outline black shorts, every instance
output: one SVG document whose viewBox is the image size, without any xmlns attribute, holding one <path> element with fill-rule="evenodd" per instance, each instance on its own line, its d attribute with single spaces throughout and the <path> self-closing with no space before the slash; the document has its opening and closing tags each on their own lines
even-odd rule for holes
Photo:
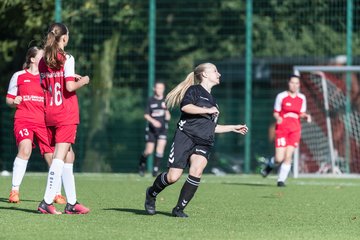
<svg viewBox="0 0 360 240">
<path fill-rule="evenodd" d="M 177 168 L 184 169 L 189 165 L 189 161 L 192 154 L 195 154 L 203 156 L 208 160 L 209 160 L 211 150 L 213 146 L 203 145 L 198 145 L 190 138 L 188 136 L 178 129 L 177 128 L 171 148 L 168 161 L 168 168 Z"/>
<path fill-rule="evenodd" d="M 156 141 L 160 139 L 167 140 L 167 128 L 155 129 L 150 128 L 146 128 L 145 139 L 146 142 L 151 142 L 155 143 Z"/>
</svg>

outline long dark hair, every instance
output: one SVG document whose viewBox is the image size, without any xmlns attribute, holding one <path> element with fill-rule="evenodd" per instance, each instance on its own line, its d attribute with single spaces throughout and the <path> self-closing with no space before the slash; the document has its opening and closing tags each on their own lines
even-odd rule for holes
<svg viewBox="0 0 360 240">
<path fill-rule="evenodd" d="M 53 69 L 60 69 L 64 64 L 66 58 L 65 57 L 65 53 L 59 46 L 59 42 L 61 38 L 61 36 L 65 35 L 68 33 L 68 29 L 64 24 L 60 23 L 54 23 L 49 27 L 48 32 L 44 40 L 44 59 L 47 66 Z M 58 54 L 62 55 L 59 58 Z"/>
<path fill-rule="evenodd" d="M 23 65 L 23 69 L 28 69 L 30 66 L 31 62 L 31 58 L 34 58 L 37 54 L 40 49 L 41 51 L 41 49 L 35 46 L 30 48 L 29 48 L 26 54 L 26 56 L 25 61 Z"/>
</svg>

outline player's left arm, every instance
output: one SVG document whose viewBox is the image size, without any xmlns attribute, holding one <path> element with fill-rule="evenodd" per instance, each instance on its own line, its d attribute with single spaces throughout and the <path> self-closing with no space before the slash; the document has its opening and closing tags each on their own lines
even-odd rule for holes
<svg viewBox="0 0 360 240">
<path fill-rule="evenodd" d="M 68 92 L 73 92 L 80 88 L 89 83 L 90 79 L 88 76 L 82 76 L 75 73 L 75 62 L 74 58 L 70 55 L 66 55 L 66 60 L 64 64 L 64 75 L 66 83 L 66 88 Z"/>
<path fill-rule="evenodd" d="M 19 104 L 22 102 L 22 98 L 21 96 L 17 96 L 13 98 L 12 97 L 8 97 L 7 95 L 6 100 L 6 104 L 10 107 L 14 108 Z"/>
<path fill-rule="evenodd" d="M 246 125 L 237 124 L 239 125 L 220 125 L 218 124 L 215 128 L 215 133 L 221 133 L 232 132 L 239 133 L 243 135 L 247 134 L 248 128 Z"/>
<path fill-rule="evenodd" d="M 303 95 L 302 94 L 303 101 L 300 111 L 299 117 L 302 118 L 306 118 L 306 119 L 309 124 L 312 120 L 311 115 L 308 113 L 306 113 L 307 108 L 307 104 L 306 97 Z"/>
<path fill-rule="evenodd" d="M 70 92 L 76 91 L 77 90 L 85 85 L 87 85 L 89 83 L 90 79 L 88 76 L 82 76 L 75 74 L 75 78 L 74 80 L 68 79 L 66 81 L 66 89 Z"/>
</svg>

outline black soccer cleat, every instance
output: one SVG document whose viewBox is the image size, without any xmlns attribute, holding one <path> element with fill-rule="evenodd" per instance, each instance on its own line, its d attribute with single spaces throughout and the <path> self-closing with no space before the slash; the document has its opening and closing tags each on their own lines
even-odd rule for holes
<svg viewBox="0 0 360 240">
<path fill-rule="evenodd" d="M 178 208 L 180 207 L 176 207 L 174 208 L 173 208 L 172 212 L 172 216 L 177 217 L 183 218 L 187 218 L 188 216 L 187 214 L 183 212 L 183 209 Z"/>
<path fill-rule="evenodd" d="M 158 167 L 154 167 L 152 172 L 152 176 L 155 177 L 157 177 L 158 176 L 158 172 L 159 168 Z"/>
<path fill-rule="evenodd" d="M 153 197 L 149 195 L 148 191 L 150 187 L 149 186 L 146 190 L 146 195 L 144 207 L 146 211 L 149 215 L 154 215 L 156 213 L 156 209 L 155 205 L 156 201 L 156 197 Z"/>
<path fill-rule="evenodd" d="M 261 170 L 260 173 L 264 178 L 268 176 L 273 169 L 273 168 L 268 165 L 266 165 L 266 167 Z"/>
<path fill-rule="evenodd" d="M 278 187 L 286 187 L 285 183 L 281 181 L 278 181 L 277 184 Z"/>
</svg>

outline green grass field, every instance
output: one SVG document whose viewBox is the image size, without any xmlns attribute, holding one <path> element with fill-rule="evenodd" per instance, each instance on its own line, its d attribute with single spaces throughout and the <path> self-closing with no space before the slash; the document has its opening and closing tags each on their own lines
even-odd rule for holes
<svg viewBox="0 0 360 240">
<path fill-rule="evenodd" d="M 46 180 L 46 174 L 34 174 L 30 173 L 25 176 L 21 189 L 21 203 L 17 204 L 6 203 L 11 183 L 11 177 L 0 177 L 0 239 L 360 239 L 360 179 L 289 179 L 287 188 L 279 188 L 275 186 L 276 179 L 272 177 L 266 179 L 253 175 L 229 175 L 221 177 L 205 175 L 196 195 L 185 211 L 190 217 L 186 219 L 173 218 L 170 214 L 171 210 L 176 203 L 179 192 L 185 178 L 165 190 L 157 198 L 157 215 L 147 216 L 143 208 L 145 188 L 152 183 L 153 178 L 149 176 L 142 178 L 132 174 L 76 174 L 78 200 L 92 209 L 88 215 L 43 215 L 36 213 L 37 205 L 43 196 Z M 57 205 L 58 210 L 64 206 Z"/>
</svg>

